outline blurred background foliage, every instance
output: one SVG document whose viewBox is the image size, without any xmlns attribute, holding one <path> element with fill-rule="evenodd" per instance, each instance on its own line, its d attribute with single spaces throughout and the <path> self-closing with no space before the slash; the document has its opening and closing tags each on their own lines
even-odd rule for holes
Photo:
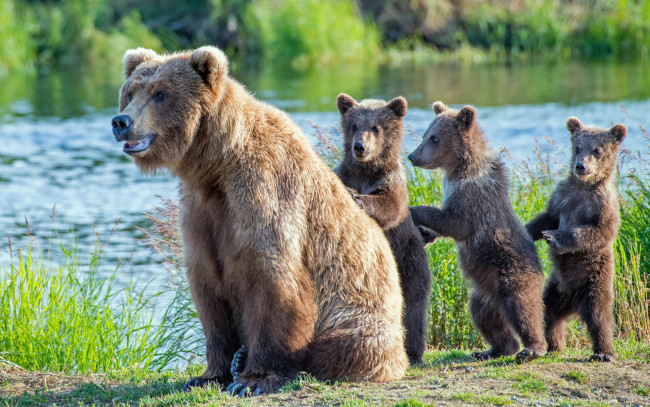
<svg viewBox="0 0 650 407">
<path fill-rule="evenodd" d="M 188 0 L 181 2 L 162 2 L 151 0 L 0 0 L 0 69 L 46 68 L 51 66 L 99 63 L 118 58 L 130 47 L 141 46 L 160 51 L 172 51 L 212 43 L 226 50 L 232 59 L 249 64 L 269 63 L 296 68 L 336 65 L 345 62 L 376 60 L 393 62 L 449 59 L 467 61 L 507 61 L 524 59 L 621 58 L 647 58 L 650 47 L 650 2 L 643 0 L 252 0 Z"/>
</svg>

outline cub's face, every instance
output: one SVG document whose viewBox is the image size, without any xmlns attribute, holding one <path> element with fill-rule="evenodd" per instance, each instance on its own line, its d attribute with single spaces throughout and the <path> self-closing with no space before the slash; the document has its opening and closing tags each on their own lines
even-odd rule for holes
<svg viewBox="0 0 650 407">
<path fill-rule="evenodd" d="M 567 127 L 571 133 L 572 146 L 573 150 L 572 157 L 572 174 L 579 179 L 588 183 L 595 183 L 607 178 L 612 174 L 616 164 L 616 160 L 619 147 L 626 135 L 627 131 L 626 127 L 620 124 L 613 127 L 609 130 L 583 126 L 577 118 L 573 117 L 567 121 Z"/>
<path fill-rule="evenodd" d="M 345 154 L 349 154 L 360 162 L 371 162 L 377 159 L 386 151 L 401 143 L 402 127 L 402 119 L 406 113 L 407 105 L 405 98 L 399 97 L 387 103 L 383 101 L 370 99 L 364 100 L 359 103 L 346 94 L 340 94 L 337 99 L 337 107 L 341 115 L 341 123 L 344 134 Z"/>
<path fill-rule="evenodd" d="M 123 151 L 134 158 L 135 163 L 144 172 L 154 172 L 159 168 L 164 167 L 174 170 L 188 150 L 198 129 L 202 113 L 202 107 L 211 93 L 211 85 L 205 80 L 206 70 L 215 69 L 209 65 L 210 59 L 220 58 L 222 54 L 217 50 L 212 56 L 213 49 L 206 50 L 201 48 L 191 53 L 158 56 L 154 51 L 141 49 L 126 51 L 123 61 L 126 80 L 120 90 L 120 114 L 112 119 L 113 134 L 118 142 L 124 142 Z"/>
<path fill-rule="evenodd" d="M 436 102 L 432 105 L 436 116 L 423 135 L 421 143 L 408 157 L 414 166 L 429 169 L 434 169 L 438 168 L 447 169 L 452 169 L 455 165 L 458 159 L 462 145 L 462 137 L 466 133 L 468 128 L 474 123 L 476 115 L 476 110 L 470 106 L 466 106 L 457 112 L 448 108 L 441 102 Z"/>
</svg>

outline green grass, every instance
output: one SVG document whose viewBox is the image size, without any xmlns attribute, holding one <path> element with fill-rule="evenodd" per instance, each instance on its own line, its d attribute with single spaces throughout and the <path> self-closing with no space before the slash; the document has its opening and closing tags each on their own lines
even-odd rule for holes
<svg viewBox="0 0 650 407">
<path fill-rule="evenodd" d="M 581 384 L 587 384 L 589 381 L 589 377 L 586 373 L 579 370 L 571 370 L 564 374 L 563 377 L 566 380 L 572 381 Z"/>
<path fill-rule="evenodd" d="M 68 239 L 57 237 L 50 240 L 48 250 L 39 252 L 30 247 L 19 249 L 8 265 L 0 267 L 0 348 L 3 359 L 23 369 L 57 372 L 104 372 L 136 366 L 146 370 L 161 370 L 187 357 L 192 341 L 186 337 L 186 317 L 194 318 L 183 311 L 189 305 L 180 292 L 160 317 L 160 322 L 155 322 L 153 304 L 158 294 L 144 296 L 141 286 L 137 291 L 133 283 L 123 289 L 114 288 L 114 281 L 120 270 L 102 279 L 97 274 L 102 254 L 100 241 L 96 242 L 95 249 L 87 259 L 80 259 L 76 250 L 76 243 L 71 233 Z M 55 250 L 62 261 L 50 261 Z"/>
</svg>

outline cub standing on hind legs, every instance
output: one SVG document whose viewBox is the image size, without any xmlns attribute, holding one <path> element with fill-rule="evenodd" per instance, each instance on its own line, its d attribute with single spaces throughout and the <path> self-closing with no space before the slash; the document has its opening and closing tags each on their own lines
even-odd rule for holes
<svg viewBox="0 0 650 407">
<path fill-rule="evenodd" d="M 337 99 L 337 107 L 341 115 L 341 124 L 344 136 L 344 159 L 335 171 L 360 205 L 384 230 L 396 259 L 405 306 L 404 325 L 406 332 L 406 351 L 411 364 L 420 364 L 426 347 L 427 331 L 427 318 L 431 281 L 431 275 L 422 237 L 412 221 L 408 208 L 408 194 L 405 169 L 402 163 L 401 148 L 404 128 L 403 119 L 407 110 L 407 101 L 400 96 L 387 103 L 381 100 L 365 99 L 359 103 L 346 94 L 340 94 Z"/>
<path fill-rule="evenodd" d="M 620 223 L 618 195 L 613 178 L 618 149 L 627 132 L 626 126 L 619 124 L 608 130 L 584 126 L 576 117 L 567 120 L 567 127 L 570 132 L 573 151 L 570 176 L 556 187 L 546 211 L 541 213 L 526 225 L 527 231 L 534 240 L 544 238 L 549 246 L 554 268 L 544 291 L 546 334 L 549 351 L 563 351 L 565 347 L 565 325 L 569 316 L 578 313 L 586 323 L 593 343 L 593 354 L 589 360 L 607 362 L 614 360 L 612 340 L 613 318 L 612 306 L 613 297 L 614 256 L 612 246 L 617 234 Z"/>
<path fill-rule="evenodd" d="M 422 142 L 409 156 L 414 166 L 430 169 L 442 168 L 444 175 L 442 207 L 415 206 L 410 208 L 415 224 L 429 228 L 440 235 L 455 238 L 461 269 L 474 282 L 469 307 L 475 325 L 491 346 L 490 350 L 473 354 L 480 360 L 516 354 L 520 347 L 517 336 L 521 338 L 525 348 L 515 356 L 518 362 L 533 360 L 545 354 L 546 350 L 542 324 L 543 318 L 542 291 L 544 279 L 535 246 L 515 214 L 508 196 L 508 183 L 503 163 L 490 152 L 476 120 L 476 110 L 468 105 L 457 112 L 447 108 L 441 101 L 433 104 L 436 117 L 424 134 Z"/>
</svg>

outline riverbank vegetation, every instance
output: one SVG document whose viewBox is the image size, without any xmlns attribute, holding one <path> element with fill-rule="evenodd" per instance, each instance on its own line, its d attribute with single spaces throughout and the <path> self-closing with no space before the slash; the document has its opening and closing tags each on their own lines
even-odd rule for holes
<svg viewBox="0 0 650 407">
<path fill-rule="evenodd" d="M 571 59 L 576 58 L 647 58 L 650 48 L 650 3 L 643 0 L 489 0 L 378 0 L 195 0 L 183 3 L 127 0 L 58 0 L 0 0 L 0 69 L 47 68 L 58 65 L 80 65 L 119 60 L 126 49 L 141 46 L 160 51 L 171 51 L 207 44 L 219 45 L 237 62 L 249 64 L 269 63 L 296 68 L 318 67 L 353 63 L 458 60 L 468 62 Z"/>
</svg>

